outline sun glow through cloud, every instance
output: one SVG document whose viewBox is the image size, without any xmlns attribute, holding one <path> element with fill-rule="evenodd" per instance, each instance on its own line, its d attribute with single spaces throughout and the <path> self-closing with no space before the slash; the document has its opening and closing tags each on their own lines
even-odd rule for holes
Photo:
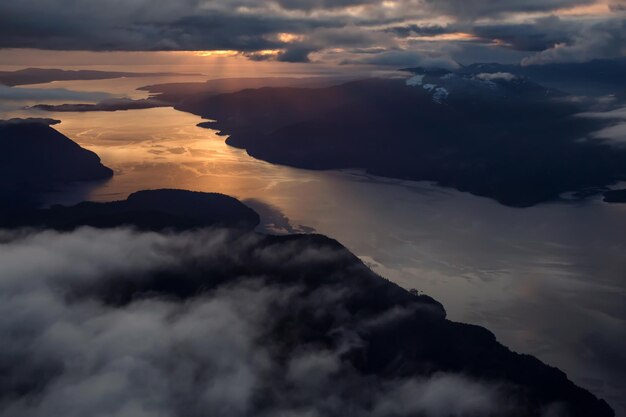
<svg viewBox="0 0 626 417">
<path fill-rule="evenodd" d="M 294 43 L 292 42 L 300 41 L 304 39 L 304 36 L 296 34 L 290 33 L 280 33 L 276 36 L 279 41 L 280 41 L 284 43 Z"/>
<path fill-rule="evenodd" d="M 214 50 L 212 51 L 199 51 L 195 52 L 196 57 L 197 56 L 206 57 L 233 57 L 241 54 L 240 53 L 239 51 L 231 50 Z"/>
<path fill-rule="evenodd" d="M 406 39 L 408 40 L 431 41 L 469 41 L 476 40 L 479 38 L 473 34 L 461 32 L 457 32 L 455 33 L 449 33 L 439 34 L 424 36 L 413 36 Z"/>
<path fill-rule="evenodd" d="M 556 12 L 557 15 L 568 16 L 587 16 L 592 15 L 596 16 L 603 15 L 608 15 L 612 13 L 611 7 L 608 1 L 601 1 L 594 4 L 586 5 L 582 5 L 570 8 L 560 10 Z"/>
</svg>

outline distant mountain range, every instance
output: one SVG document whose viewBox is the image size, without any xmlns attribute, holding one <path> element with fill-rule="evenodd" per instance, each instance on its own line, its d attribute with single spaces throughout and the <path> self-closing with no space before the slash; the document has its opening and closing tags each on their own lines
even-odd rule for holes
<svg viewBox="0 0 626 417">
<path fill-rule="evenodd" d="M 128 77 L 156 77 L 180 75 L 202 75 L 200 74 L 185 74 L 165 72 L 150 73 L 128 72 L 99 71 L 95 70 L 68 70 L 54 69 L 32 68 L 21 69 L 23 70 L 11 71 L 0 71 L 0 84 L 11 86 L 46 83 L 54 81 L 83 80 L 97 80 Z"/>
<path fill-rule="evenodd" d="M 511 64 L 485 63 L 479 63 L 463 66 L 454 73 L 466 75 L 474 75 L 482 73 L 509 73 L 521 77 L 526 77 L 538 83 L 565 91 L 572 94 L 597 95 L 615 94 L 626 90 L 626 57 L 607 60 L 595 60 L 579 63 L 557 63 L 541 65 L 530 65 L 526 66 Z"/>
</svg>

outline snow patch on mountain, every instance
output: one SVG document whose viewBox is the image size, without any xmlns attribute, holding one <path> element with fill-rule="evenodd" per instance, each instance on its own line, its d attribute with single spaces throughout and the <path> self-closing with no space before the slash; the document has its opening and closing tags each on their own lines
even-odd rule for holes
<svg viewBox="0 0 626 417">
<path fill-rule="evenodd" d="M 414 87 L 415 86 L 421 86 L 423 82 L 424 76 L 425 75 L 416 75 L 406 80 L 406 85 Z"/>
<path fill-rule="evenodd" d="M 446 88 L 442 87 L 437 87 L 439 88 L 436 88 L 434 93 L 433 96 L 433 101 L 440 104 L 449 96 L 449 92 Z"/>
<path fill-rule="evenodd" d="M 412 87 L 416 87 L 421 86 L 425 91 L 433 93 L 432 96 L 433 101 L 440 104 L 450 95 L 449 91 L 445 88 L 432 83 L 423 83 L 426 76 L 425 74 L 420 74 L 412 77 L 406 80 L 406 85 Z M 455 74 L 449 73 L 439 77 L 442 80 L 449 80 L 455 77 Z"/>
<path fill-rule="evenodd" d="M 475 76 L 477 79 L 485 81 L 494 81 L 498 80 L 507 81 L 512 81 L 519 78 L 513 74 L 505 72 L 496 72 L 494 73 L 480 73 Z"/>
</svg>

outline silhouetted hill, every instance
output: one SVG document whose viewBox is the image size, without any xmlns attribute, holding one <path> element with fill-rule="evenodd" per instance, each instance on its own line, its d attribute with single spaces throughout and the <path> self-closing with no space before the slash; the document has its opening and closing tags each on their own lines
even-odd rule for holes
<svg viewBox="0 0 626 417">
<path fill-rule="evenodd" d="M 68 70 L 54 69 L 32 68 L 21 69 L 23 70 L 11 71 L 0 71 L 0 84 L 11 86 L 45 83 L 53 81 L 84 80 L 97 80 L 128 77 L 151 77 L 181 75 L 182 74 L 162 72 L 158 73 L 117 72 L 107 71 L 85 70 Z M 185 75 L 200 75 L 198 74 L 183 74 Z"/>
<path fill-rule="evenodd" d="M 250 155 L 270 162 L 312 169 L 365 168 L 369 173 L 396 178 L 431 181 L 481 196 L 491 197 L 505 205 L 525 207 L 558 198 L 562 192 L 606 185 L 626 178 L 626 151 L 595 140 L 580 140 L 590 133 L 601 128 L 605 122 L 576 116 L 584 107 L 564 94 L 511 74 L 465 75 L 443 72 L 415 74 L 411 79 L 369 79 L 323 88 L 271 88 L 249 89 L 227 94 L 190 94 L 176 103 L 177 108 L 215 121 L 200 124 L 229 135 L 228 144 L 246 149 Z"/>
<path fill-rule="evenodd" d="M 90 181 L 110 178 L 113 174 L 112 170 L 101 164 L 100 159 L 96 154 L 83 148 L 49 126 L 59 121 L 47 119 L 13 119 L 0 122 L 0 193 L 3 197 L 0 206 L 17 201 L 20 194 L 24 199 L 30 199 L 29 195 L 42 191 L 48 190 L 57 185 L 77 181 Z M 12 198 L 4 198 L 8 193 Z"/>
<path fill-rule="evenodd" d="M 127 200 L 104 203 L 85 202 L 69 207 L 57 205 L 47 209 L 24 209 L 7 213 L 0 221 L 0 228 L 32 227 L 62 230 L 71 230 L 84 225 L 101 228 L 124 226 L 133 226 L 141 230 L 188 229 L 211 226 L 234 227 L 252 230 L 260 223 L 258 214 L 234 198 L 222 194 L 163 189 L 142 191 L 131 194 Z"/>
</svg>

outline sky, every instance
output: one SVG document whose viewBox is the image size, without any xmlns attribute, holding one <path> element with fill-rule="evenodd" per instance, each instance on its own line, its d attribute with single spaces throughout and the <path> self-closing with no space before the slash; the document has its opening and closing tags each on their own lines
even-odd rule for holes
<svg viewBox="0 0 626 417">
<path fill-rule="evenodd" d="M 247 63 L 262 62 L 329 65 L 420 66 L 452 67 L 473 62 L 500 62 L 538 65 L 556 62 L 580 62 L 594 59 L 626 56 L 626 0 L 264 0 L 22 0 L 0 2 L 0 65 L 26 66 L 41 63 L 49 65 L 129 65 L 167 65 L 181 63 L 198 66 L 205 62 Z"/>
</svg>

